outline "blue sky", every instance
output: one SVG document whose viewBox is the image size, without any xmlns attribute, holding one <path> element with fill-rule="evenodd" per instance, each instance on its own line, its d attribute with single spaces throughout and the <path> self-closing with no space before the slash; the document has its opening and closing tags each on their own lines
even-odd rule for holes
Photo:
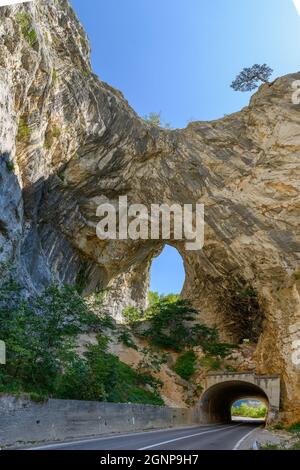
<svg viewBox="0 0 300 470">
<path fill-rule="evenodd" d="M 180 293 L 184 284 L 185 276 L 185 272 L 182 258 L 178 251 L 174 248 L 168 245 L 166 245 L 161 255 L 153 260 L 150 273 L 151 279 L 151 283 L 150 290 L 158 292 L 161 294 L 176 293 Z"/>
<path fill-rule="evenodd" d="M 273 68 L 275 77 L 300 70 L 300 19 L 292 0 L 70 0 L 90 39 L 92 50 L 92 62 L 95 73 L 103 80 L 122 91 L 132 107 L 142 116 L 152 112 L 161 112 L 163 120 L 175 127 L 185 127 L 188 121 L 217 119 L 237 110 L 248 104 L 250 94 L 234 92 L 229 85 L 242 68 L 258 63 L 266 63 Z M 157 269 L 152 272 L 152 287 L 163 292 L 178 290 L 178 279 L 174 274 L 174 253 L 170 248 L 162 258 L 161 270 L 164 274 L 161 279 Z"/>
</svg>

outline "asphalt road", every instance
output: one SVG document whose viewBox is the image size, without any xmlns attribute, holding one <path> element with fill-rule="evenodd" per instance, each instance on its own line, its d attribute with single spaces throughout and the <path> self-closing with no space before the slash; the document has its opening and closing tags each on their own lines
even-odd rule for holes
<svg viewBox="0 0 300 470">
<path fill-rule="evenodd" d="M 233 423 L 222 425 L 207 425 L 195 426 L 188 428 L 180 428 L 127 434 L 82 440 L 65 443 L 53 444 L 32 448 L 32 450 L 110 450 L 236 450 L 245 438 L 258 427 L 258 423 Z"/>
</svg>

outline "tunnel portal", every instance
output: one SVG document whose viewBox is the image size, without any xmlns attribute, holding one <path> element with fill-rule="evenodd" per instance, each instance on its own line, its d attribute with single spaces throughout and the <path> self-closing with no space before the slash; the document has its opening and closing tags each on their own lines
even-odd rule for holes
<svg viewBox="0 0 300 470">
<path fill-rule="evenodd" d="M 208 423 L 220 423 L 231 422 L 231 408 L 233 403 L 240 399 L 254 399 L 262 401 L 268 407 L 267 422 L 272 422 L 277 418 L 279 410 L 280 392 L 280 380 L 278 376 L 258 376 L 252 373 L 236 374 L 226 374 L 221 373 L 217 374 L 208 374 L 206 380 L 206 387 L 201 397 L 200 406 L 200 416 L 201 422 Z"/>
</svg>

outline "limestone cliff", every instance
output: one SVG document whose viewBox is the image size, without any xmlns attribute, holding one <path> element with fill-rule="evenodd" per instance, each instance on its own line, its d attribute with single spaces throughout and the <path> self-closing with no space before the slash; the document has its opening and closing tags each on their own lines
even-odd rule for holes
<svg viewBox="0 0 300 470">
<path fill-rule="evenodd" d="M 204 203 L 206 215 L 205 247 L 201 252 L 187 252 L 183 243 L 174 242 L 184 259 L 186 274 L 184 293 L 199 308 L 203 320 L 222 329 L 224 337 L 237 340 L 252 336 L 258 343 L 255 355 L 258 373 L 281 373 L 283 386 L 282 399 L 284 412 L 300 416 L 300 371 L 291 359 L 293 344 L 300 336 L 300 245 L 299 214 L 300 106 L 292 104 L 292 82 L 300 78 L 300 73 L 284 77 L 262 86 L 244 110 L 217 121 L 192 123 L 186 129 L 168 131 L 146 123 L 131 109 L 121 93 L 98 79 L 91 70 L 87 37 L 66 0 L 40 0 L 27 4 L 0 8 L 0 259 L 3 279 L 10 268 L 14 267 L 17 276 L 29 290 L 40 290 L 55 279 L 63 283 L 82 283 L 86 292 L 110 286 L 109 306 L 114 317 L 119 318 L 124 305 L 145 305 L 150 261 L 163 247 L 163 241 L 100 241 L 96 236 L 96 208 L 101 200 L 116 202 L 119 196 L 127 194 L 130 202 L 145 203 Z M 253 315 L 238 310 L 234 292 L 249 285 L 258 292 L 257 305 Z"/>
</svg>

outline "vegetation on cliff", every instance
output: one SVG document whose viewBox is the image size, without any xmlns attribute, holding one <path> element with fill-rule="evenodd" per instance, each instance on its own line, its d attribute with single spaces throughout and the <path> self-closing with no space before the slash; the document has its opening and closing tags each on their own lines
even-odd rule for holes
<svg viewBox="0 0 300 470">
<path fill-rule="evenodd" d="M 193 350 L 192 352 L 192 350 L 186 352 L 177 358 L 174 368 L 175 372 L 181 377 L 186 380 L 189 380 L 191 377 L 196 371 L 196 365 L 197 357 Z"/>
<path fill-rule="evenodd" d="M 44 397 L 121 402 L 146 403 L 160 405 L 164 403 L 159 394 L 157 381 L 150 375 L 142 373 L 130 367 L 108 352 L 108 338 L 105 331 L 113 327 L 112 320 L 104 313 L 100 311 L 96 300 L 92 305 L 84 300 L 75 289 L 67 286 L 63 287 L 51 286 L 43 294 L 26 299 L 22 295 L 21 289 L 15 282 L 9 282 L 0 288 L 0 323 L 1 339 L 5 341 L 7 352 L 7 364 L 0 369 L 0 392 L 21 393 L 26 392 L 35 397 Z M 95 333 L 98 344 L 89 345 L 83 354 L 79 354 L 77 338 L 81 333 Z M 96 316 L 93 311 L 99 312 Z"/>
<path fill-rule="evenodd" d="M 170 294 L 165 296 L 161 296 L 156 293 L 149 292 L 149 307 L 143 312 L 133 307 L 128 307 L 122 313 L 137 336 L 147 340 L 150 346 L 155 350 L 174 352 L 179 354 L 174 367 L 174 371 L 182 378 L 186 380 L 190 380 L 197 370 L 197 366 L 206 369 L 222 369 L 226 357 L 238 346 L 234 344 L 225 343 L 220 341 L 219 333 L 216 327 L 210 327 L 198 321 L 199 313 L 191 304 L 188 300 L 184 299 L 178 295 Z M 200 347 L 203 355 L 201 360 L 198 363 L 197 356 L 193 350 Z"/>
</svg>

